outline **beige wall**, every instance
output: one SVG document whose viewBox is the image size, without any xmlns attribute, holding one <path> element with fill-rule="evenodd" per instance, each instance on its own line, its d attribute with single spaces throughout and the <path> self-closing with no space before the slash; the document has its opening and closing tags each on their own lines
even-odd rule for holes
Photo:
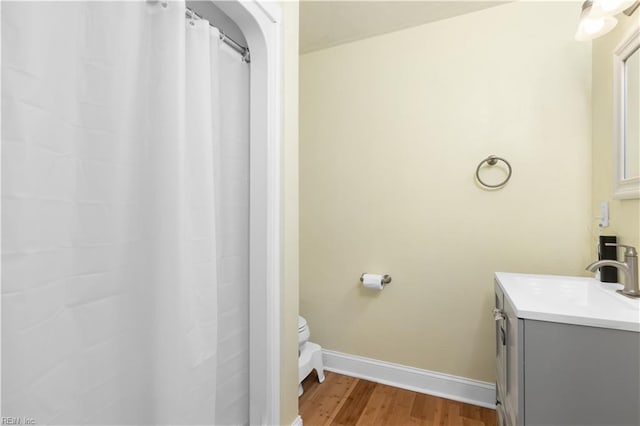
<svg viewBox="0 0 640 426">
<path fill-rule="evenodd" d="M 298 1 L 293 1 L 281 2 L 283 17 L 283 88 L 283 139 L 282 162 L 282 199 L 283 255 L 282 264 L 283 278 L 281 300 L 281 366 L 280 417 L 282 425 L 291 425 L 298 413 L 297 381 L 298 377 L 297 358 L 297 331 L 299 266 L 298 227 Z"/>
<path fill-rule="evenodd" d="M 640 247 L 640 200 L 617 200 L 613 198 L 614 176 L 613 99 L 613 52 L 631 30 L 640 26 L 640 11 L 636 11 L 633 17 L 619 16 L 619 24 L 612 32 L 594 41 L 593 46 L 593 152 L 593 169 L 592 173 L 593 185 L 592 210 L 594 217 L 599 216 L 599 205 L 601 201 L 608 201 L 610 205 L 610 226 L 601 231 L 606 235 L 617 235 L 621 243 Z M 595 258 L 595 247 L 597 240 L 598 230 L 593 232 L 592 255 Z M 622 258 L 622 251 L 618 254 Z"/>
<path fill-rule="evenodd" d="M 590 260 L 591 44 L 573 41 L 577 16 L 576 3 L 519 2 L 303 55 L 300 59 L 300 310 L 311 326 L 311 340 L 333 350 L 486 381 L 494 379 L 493 296 L 493 271 L 565 274 L 581 274 Z M 503 190 L 483 191 L 473 182 L 476 164 L 491 153 L 506 157 L 514 167 L 513 178 Z M 358 284 L 361 272 L 391 273 L 394 282 L 381 293 L 363 290 Z"/>
</svg>

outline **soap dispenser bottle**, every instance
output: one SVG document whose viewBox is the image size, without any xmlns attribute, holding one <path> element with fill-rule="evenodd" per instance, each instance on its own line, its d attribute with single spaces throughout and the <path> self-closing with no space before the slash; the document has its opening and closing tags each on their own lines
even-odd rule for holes
<svg viewBox="0 0 640 426">
<path fill-rule="evenodd" d="M 617 246 L 609 246 L 605 244 L 617 243 L 617 236 L 608 236 L 602 235 L 599 236 L 598 255 L 598 260 L 617 260 Z M 600 268 L 600 282 L 618 283 L 618 269 L 611 266 L 605 266 Z"/>
</svg>

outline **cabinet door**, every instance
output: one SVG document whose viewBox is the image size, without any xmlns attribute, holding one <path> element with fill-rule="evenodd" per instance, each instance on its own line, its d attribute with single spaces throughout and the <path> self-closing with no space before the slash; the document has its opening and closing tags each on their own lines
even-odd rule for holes
<svg viewBox="0 0 640 426">
<path fill-rule="evenodd" d="M 524 320 L 524 342 L 526 362 L 523 367 L 526 382 L 523 392 L 526 398 L 526 421 L 528 425 L 576 425 L 587 426 L 616 425 L 621 426 L 640 425 L 640 333 L 629 331 L 529 320 Z"/>
<path fill-rule="evenodd" d="M 498 405 L 504 402 L 506 388 L 506 318 L 503 311 L 504 305 L 503 306 L 504 295 L 500 288 L 496 284 L 495 291 L 495 308 L 494 312 L 495 330 L 495 342 L 496 364 L 496 404 Z"/>
<path fill-rule="evenodd" d="M 503 403 L 507 424 L 514 426 L 524 425 L 524 407 L 523 392 L 521 388 L 523 381 L 523 344 L 522 340 L 523 336 L 523 322 L 517 318 L 516 314 L 507 297 L 505 297 L 503 310 L 505 318 L 506 340 L 505 344 L 506 370 L 504 397 Z"/>
</svg>

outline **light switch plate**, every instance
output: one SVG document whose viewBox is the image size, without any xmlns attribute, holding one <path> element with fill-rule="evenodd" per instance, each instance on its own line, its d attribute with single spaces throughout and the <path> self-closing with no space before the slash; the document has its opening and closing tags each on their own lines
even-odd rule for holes
<svg viewBox="0 0 640 426">
<path fill-rule="evenodd" d="M 600 203 L 600 214 L 599 218 L 600 220 L 599 227 L 604 228 L 609 226 L 609 207 L 608 202 L 604 201 Z"/>
</svg>

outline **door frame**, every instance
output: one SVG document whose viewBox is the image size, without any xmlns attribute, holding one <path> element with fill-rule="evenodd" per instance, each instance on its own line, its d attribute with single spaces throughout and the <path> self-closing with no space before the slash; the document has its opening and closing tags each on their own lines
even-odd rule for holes
<svg viewBox="0 0 640 426">
<path fill-rule="evenodd" d="M 249 317 L 250 336 L 249 377 L 250 425 L 280 425 L 280 306 L 281 258 L 280 165 L 281 141 L 281 8 L 276 2 L 236 0 L 210 0 L 236 23 L 243 33 L 250 50 L 250 181 Z"/>
</svg>

